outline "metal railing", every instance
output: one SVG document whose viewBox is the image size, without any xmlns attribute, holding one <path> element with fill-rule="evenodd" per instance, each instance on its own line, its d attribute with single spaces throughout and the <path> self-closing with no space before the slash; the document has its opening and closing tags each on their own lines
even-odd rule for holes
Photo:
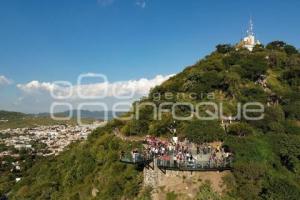
<svg viewBox="0 0 300 200">
<path fill-rule="evenodd" d="M 172 170 L 194 171 L 212 171 L 227 170 L 231 169 L 232 165 L 232 159 L 226 159 L 220 162 L 212 161 L 181 161 L 177 162 L 172 160 L 168 160 L 156 159 L 156 165 L 160 168 Z"/>
<path fill-rule="evenodd" d="M 159 168 L 167 170 L 171 170 L 192 171 L 216 171 L 229 170 L 232 168 L 232 164 L 233 158 L 231 157 L 225 158 L 221 160 L 211 160 L 207 161 L 193 160 L 188 160 L 174 161 L 173 159 L 169 159 L 167 160 L 157 156 L 145 154 L 137 153 L 133 154 L 133 153 L 126 153 L 122 154 L 121 153 L 120 160 L 121 162 L 130 164 L 141 165 L 146 165 L 154 161 L 154 164 Z"/>
<path fill-rule="evenodd" d="M 120 156 L 120 161 L 125 163 L 136 164 L 141 164 L 148 163 L 153 161 L 153 157 L 147 155 L 139 154 L 133 154 L 135 155 L 129 154 L 125 154 Z"/>
</svg>

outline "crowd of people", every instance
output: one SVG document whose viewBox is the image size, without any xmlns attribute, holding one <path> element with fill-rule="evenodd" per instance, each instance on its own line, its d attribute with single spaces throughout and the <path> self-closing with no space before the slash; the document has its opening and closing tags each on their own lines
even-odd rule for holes
<svg viewBox="0 0 300 200">
<path fill-rule="evenodd" d="M 192 143 L 185 139 L 184 141 L 179 141 L 177 137 L 173 137 L 170 141 L 165 140 L 161 140 L 155 137 L 151 136 L 147 136 L 145 139 L 145 148 L 142 152 L 135 149 L 131 152 L 133 162 L 141 161 L 142 160 L 146 160 L 150 158 L 154 158 L 160 166 L 173 167 L 180 167 L 184 166 L 189 167 L 217 167 L 224 166 L 228 164 L 232 158 L 232 154 L 226 151 L 222 148 L 221 143 L 202 144 L 198 144 Z"/>
</svg>

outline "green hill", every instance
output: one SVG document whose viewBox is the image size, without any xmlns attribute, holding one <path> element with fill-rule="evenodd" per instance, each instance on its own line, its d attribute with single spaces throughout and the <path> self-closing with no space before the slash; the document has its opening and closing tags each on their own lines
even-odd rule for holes
<svg viewBox="0 0 300 200">
<path fill-rule="evenodd" d="M 17 128 L 32 127 L 44 125 L 46 126 L 60 124 L 76 124 L 76 120 L 57 121 L 52 119 L 48 116 L 35 116 L 30 114 L 26 114 L 18 112 L 0 111 L 0 130 L 11 128 Z"/>
<path fill-rule="evenodd" d="M 1 110 L 0 111 L 0 119 L 3 120 L 13 120 L 25 117 L 27 116 L 26 114 L 18 112 L 12 112 Z"/>
<path fill-rule="evenodd" d="M 0 130 L 11 128 L 23 128 L 27 127 L 46 126 L 56 125 L 61 124 L 65 124 L 76 125 L 77 123 L 77 112 L 78 111 L 74 110 L 71 116 L 71 120 L 56 120 L 52 119 L 50 114 L 48 113 L 32 114 L 26 114 L 18 112 L 2 111 L 0 111 Z M 93 112 L 83 110 L 82 112 L 81 110 L 81 117 L 83 122 L 87 124 L 91 123 L 96 120 L 102 120 L 105 113 L 96 111 Z M 69 111 L 64 112 L 56 113 L 55 112 L 54 116 L 59 117 L 69 117 Z M 112 112 L 109 112 L 110 115 L 108 115 L 109 119 L 112 119 Z M 116 114 L 120 114 L 122 113 L 118 113 Z"/>
<path fill-rule="evenodd" d="M 118 162 L 118 152 L 131 148 L 134 144 L 125 143 L 113 136 L 112 130 L 118 126 L 125 135 L 144 135 L 169 136 L 173 134 L 171 130 L 175 128 L 178 136 L 186 137 L 195 142 L 208 142 L 218 140 L 224 141 L 224 145 L 235 154 L 235 159 L 232 174 L 226 178 L 228 192 L 222 197 L 211 195 L 211 199 L 277 199 L 298 200 L 300 195 L 300 85 L 300 55 L 296 48 L 279 41 L 275 41 L 265 46 L 256 46 L 252 53 L 245 49 L 236 50 L 232 45 L 218 45 L 216 51 L 201 60 L 152 90 L 147 98 L 135 103 L 135 105 L 145 102 L 154 102 L 158 106 L 165 102 L 188 102 L 196 105 L 200 102 L 208 101 L 223 104 L 224 115 L 236 115 L 238 103 L 259 102 L 265 106 L 264 118 L 258 121 L 251 121 L 244 117 L 227 125 L 226 130 L 222 128 L 220 119 L 205 121 L 196 118 L 186 121 L 174 120 L 170 113 L 163 113 L 162 120 L 153 120 L 153 106 L 142 106 L 139 113 L 139 120 L 121 121 L 114 120 L 106 127 L 95 131 L 88 139 L 87 143 L 75 144 L 67 151 L 57 157 L 39 162 L 28 171 L 22 181 L 15 185 L 9 195 L 10 199 L 132 199 L 136 198 L 149 199 L 149 194 L 142 190 L 142 172 L 132 167 Z M 181 116 L 186 116 L 195 111 L 184 105 L 179 105 L 174 112 Z M 200 191 L 199 198 L 206 194 L 210 190 Z"/>
</svg>

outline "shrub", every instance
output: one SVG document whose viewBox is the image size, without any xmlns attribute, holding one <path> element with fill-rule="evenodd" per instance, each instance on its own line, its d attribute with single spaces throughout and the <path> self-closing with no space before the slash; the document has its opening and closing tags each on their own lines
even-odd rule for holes
<svg viewBox="0 0 300 200">
<path fill-rule="evenodd" d="M 217 51 L 216 49 L 216 51 L 219 53 L 223 53 L 222 54 L 228 53 L 234 50 L 234 47 L 232 45 L 228 44 L 220 44 L 216 46 Z"/>
<path fill-rule="evenodd" d="M 253 128 L 249 125 L 247 123 L 239 122 L 237 123 L 233 123 L 228 126 L 228 129 L 227 133 L 231 135 L 235 135 L 241 137 L 241 136 L 245 136 L 249 135 L 253 133 Z"/>
<path fill-rule="evenodd" d="M 221 140 L 224 138 L 224 129 L 219 125 L 221 124 L 217 121 L 210 121 L 194 120 L 184 125 L 183 133 L 190 141 L 198 143 L 209 142 L 211 142 Z"/>
</svg>

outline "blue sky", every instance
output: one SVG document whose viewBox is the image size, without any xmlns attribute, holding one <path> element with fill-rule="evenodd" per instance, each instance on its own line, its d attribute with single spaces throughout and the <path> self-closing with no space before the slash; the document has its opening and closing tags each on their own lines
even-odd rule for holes
<svg viewBox="0 0 300 200">
<path fill-rule="evenodd" d="M 223 43 L 235 43 L 242 37 L 246 30 L 250 14 L 255 22 L 255 32 L 259 40 L 264 43 L 279 39 L 290 43 L 298 48 L 300 47 L 300 29 L 299 25 L 300 17 L 300 2 L 296 0 L 283 1 L 279 0 L 212 0 L 206 1 L 192 0 L 64 0 L 1 0 L 0 5 L 0 77 L 4 76 L 11 83 L 0 85 L 0 109 L 15 110 L 27 112 L 47 111 L 46 103 L 37 96 L 24 94 L 16 84 L 25 84 L 34 80 L 46 83 L 50 83 L 57 80 L 65 80 L 75 83 L 79 74 L 89 72 L 106 74 L 110 82 L 134 80 L 145 78 L 151 80 L 157 75 L 165 76 L 179 72 L 187 66 L 192 64 L 213 50 L 216 44 Z M 14 103 L 17 99 L 22 100 L 27 99 L 27 103 L 23 102 Z M 31 98 L 36 98 L 33 102 Z"/>
</svg>

